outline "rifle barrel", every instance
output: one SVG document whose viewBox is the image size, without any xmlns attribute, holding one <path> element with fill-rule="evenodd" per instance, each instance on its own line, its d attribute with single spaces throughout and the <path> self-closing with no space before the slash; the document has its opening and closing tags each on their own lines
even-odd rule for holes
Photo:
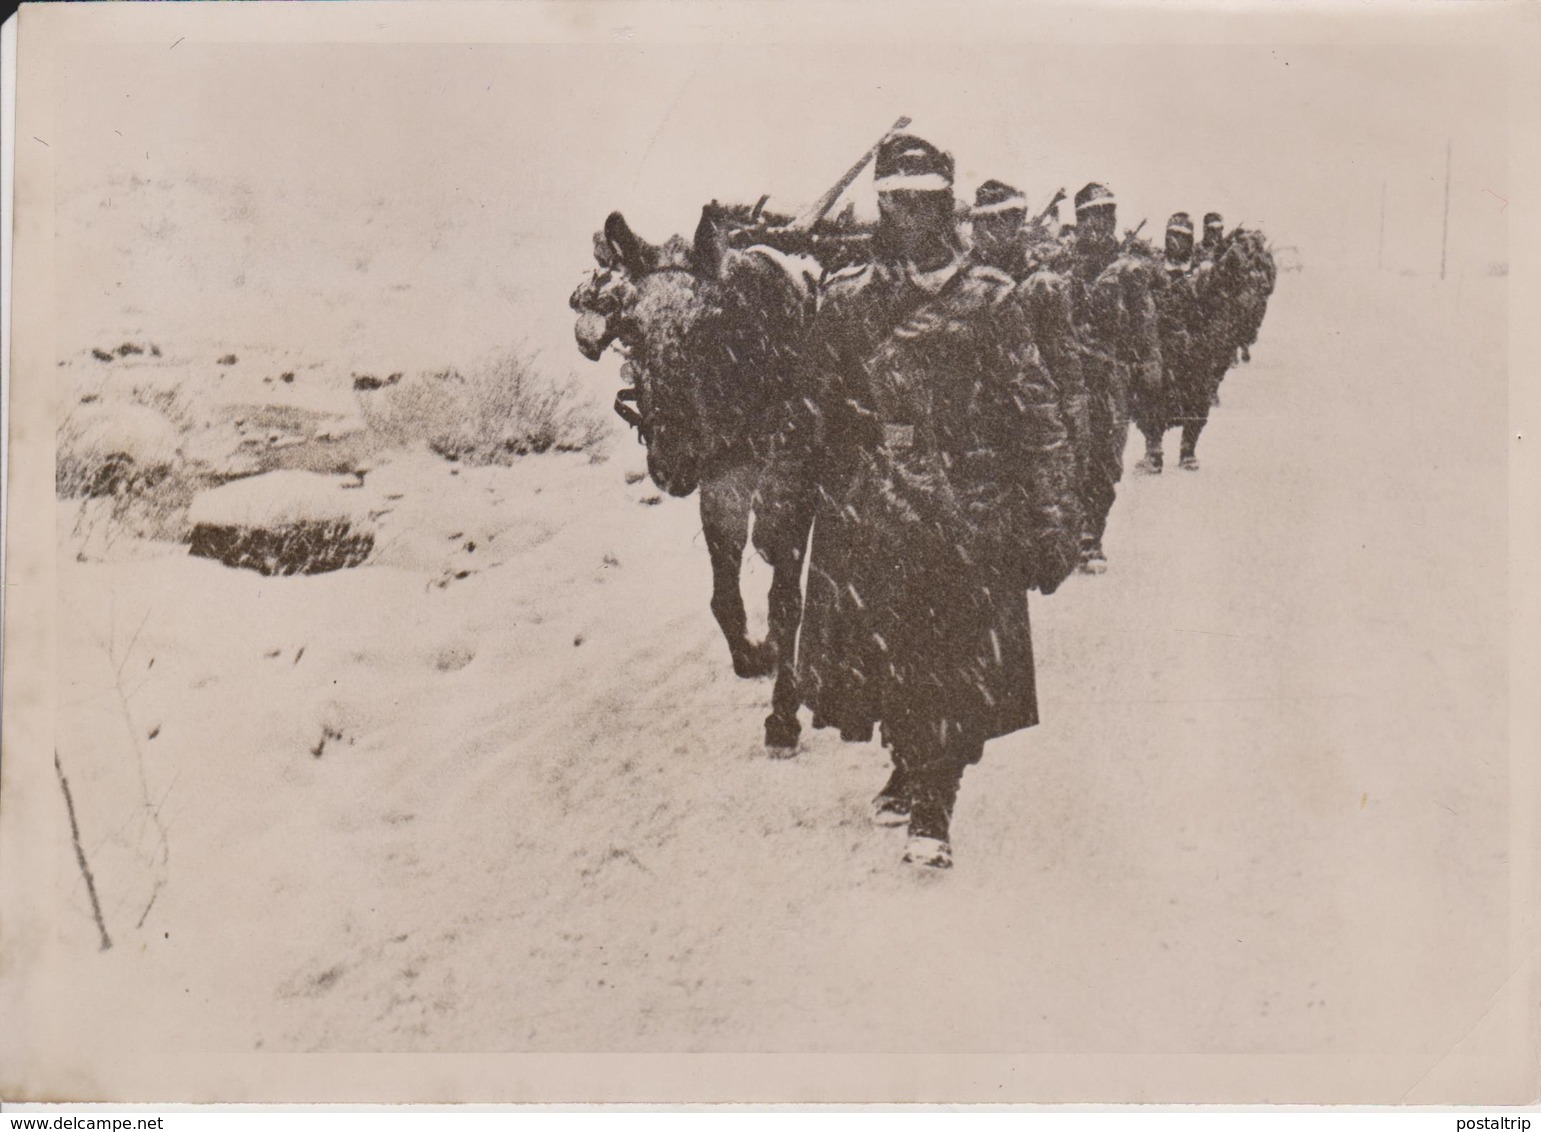
<svg viewBox="0 0 1541 1132">
<path fill-rule="evenodd" d="M 1041 212 L 1030 222 L 1030 226 L 1040 226 L 1046 221 L 1051 213 L 1055 211 L 1059 203 L 1067 197 L 1065 191 L 1062 187 L 1053 196 Z"/>
<path fill-rule="evenodd" d="M 806 211 L 793 222 L 794 227 L 811 229 L 825 216 L 839 198 L 875 158 L 884 141 L 889 137 L 908 127 L 912 121 L 907 117 L 900 117 L 870 149 L 828 190 Z"/>
</svg>

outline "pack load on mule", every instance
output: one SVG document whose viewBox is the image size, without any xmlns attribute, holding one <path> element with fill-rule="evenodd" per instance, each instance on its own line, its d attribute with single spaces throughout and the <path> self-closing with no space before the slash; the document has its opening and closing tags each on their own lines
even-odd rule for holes
<svg viewBox="0 0 1541 1132">
<path fill-rule="evenodd" d="M 879 139 L 816 201 L 796 217 L 766 211 L 769 194 L 761 196 L 754 206 L 712 204 L 722 211 L 728 243 L 734 248 L 768 247 L 789 255 L 807 256 L 817 261 L 825 272 L 833 272 L 855 263 L 871 260 L 875 226 L 858 223 L 852 203 L 831 220 L 826 219 L 831 209 L 875 158 L 884 140 Z M 902 117 L 894 122 L 883 138 L 897 134 L 910 125 L 910 118 Z"/>
<path fill-rule="evenodd" d="M 768 247 L 789 255 L 806 256 L 816 261 L 824 272 L 833 272 L 855 263 L 864 262 L 871 258 L 874 228 L 856 221 L 853 204 L 831 220 L 821 219 L 813 225 L 800 224 L 797 219 L 764 210 L 768 195 L 752 206 L 714 204 L 722 210 L 726 223 L 726 237 L 733 248 Z"/>
</svg>

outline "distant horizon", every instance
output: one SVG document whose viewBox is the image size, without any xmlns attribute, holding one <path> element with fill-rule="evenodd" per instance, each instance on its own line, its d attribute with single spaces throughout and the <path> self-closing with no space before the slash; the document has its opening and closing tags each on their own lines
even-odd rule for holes
<svg viewBox="0 0 1541 1132">
<path fill-rule="evenodd" d="M 1297 250 L 1307 269 L 1407 272 L 1439 272 L 1446 140 L 1453 141 L 1448 272 L 1479 276 L 1507 257 L 1507 92 L 1491 56 L 1465 49 L 1086 45 L 937 52 L 889 47 L 689 46 L 239 45 L 185 41 L 173 52 L 148 44 L 87 47 L 64 60 L 55 147 L 60 249 L 74 279 L 101 278 L 60 301 L 66 342 L 141 322 L 152 334 L 271 335 L 275 323 L 309 352 L 376 352 L 407 364 L 449 365 L 520 339 L 583 378 L 596 372 L 573 351 L 566 295 L 591 263 L 591 237 L 611 210 L 619 209 L 652 241 L 692 231 L 702 205 L 713 198 L 797 211 L 824 192 L 898 115 L 957 158 L 956 196 L 970 202 L 977 183 L 999 177 L 1020 187 L 1037 210 L 1055 190 L 1101 180 L 1119 196 L 1121 229 L 1140 223 L 1157 239 L 1171 211 L 1218 212 Z M 870 218 L 876 210 L 869 170 L 842 199 Z M 133 176 L 150 184 L 113 196 Z M 1383 185 L 1385 246 L 1379 251 Z"/>
</svg>

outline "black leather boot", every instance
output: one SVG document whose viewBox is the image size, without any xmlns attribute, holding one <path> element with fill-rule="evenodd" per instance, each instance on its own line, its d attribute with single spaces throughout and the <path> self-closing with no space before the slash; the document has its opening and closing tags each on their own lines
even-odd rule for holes
<svg viewBox="0 0 1541 1132">
<path fill-rule="evenodd" d="M 871 805 L 872 820 L 876 825 L 889 827 L 907 824 L 911 815 L 911 797 L 908 779 L 903 766 L 896 761 L 887 783 L 873 799 Z"/>
<path fill-rule="evenodd" d="M 910 786 L 911 798 L 907 846 L 903 858 L 905 863 L 933 869 L 949 869 L 953 864 L 950 836 L 950 824 L 964 766 L 951 759 L 937 761 L 921 771 L 915 772 Z"/>
<path fill-rule="evenodd" d="M 1184 426 L 1180 463 L 1180 467 L 1185 470 L 1194 471 L 1199 470 L 1199 463 L 1196 457 L 1196 444 L 1203 427 L 1203 422 L 1191 422 Z"/>
</svg>

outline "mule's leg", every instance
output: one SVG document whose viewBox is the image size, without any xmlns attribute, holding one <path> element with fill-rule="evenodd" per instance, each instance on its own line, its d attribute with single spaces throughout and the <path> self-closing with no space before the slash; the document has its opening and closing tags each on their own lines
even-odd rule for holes
<svg viewBox="0 0 1541 1132">
<path fill-rule="evenodd" d="M 747 618 L 740 587 L 741 562 L 748 537 L 748 524 L 753 482 L 753 469 L 735 468 L 724 474 L 704 479 L 700 488 L 702 525 L 710 556 L 713 576 L 712 611 L 728 643 L 735 673 L 743 678 L 769 675 L 774 663 L 766 644 L 753 645 L 747 637 Z"/>
<path fill-rule="evenodd" d="M 796 678 L 795 647 L 803 609 L 802 575 L 811 520 L 811 507 L 808 514 L 799 516 L 789 545 L 778 550 L 775 556 L 773 580 L 769 596 L 769 642 L 773 649 L 776 671 L 772 700 L 772 711 L 765 721 L 766 744 L 770 747 L 795 750 L 801 730 L 797 715 L 800 701 Z"/>
</svg>

